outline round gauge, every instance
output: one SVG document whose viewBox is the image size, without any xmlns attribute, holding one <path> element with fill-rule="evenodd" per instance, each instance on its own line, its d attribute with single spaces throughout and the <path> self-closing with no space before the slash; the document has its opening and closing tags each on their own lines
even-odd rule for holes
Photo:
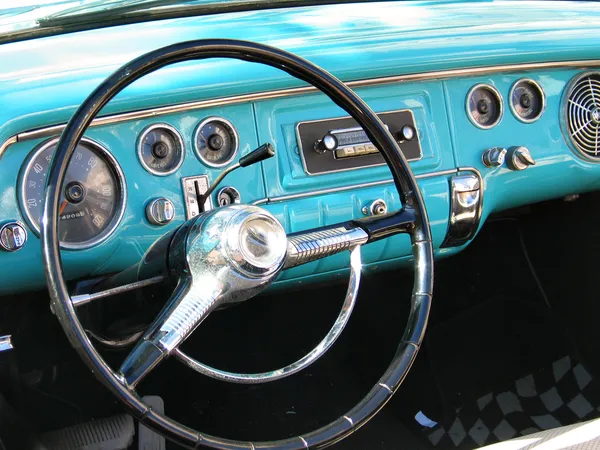
<svg viewBox="0 0 600 450">
<path fill-rule="evenodd" d="M 122 171 L 113 156 L 105 149 L 98 144 L 87 139 L 82 139 L 72 156 L 65 177 L 60 198 L 58 234 L 62 247 L 70 249 L 81 249 L 90 247 L 106 239 L 114 230 L 123 216 L 125 205 L 125 183 Z M 31 227 L 39 234 L 46 179 L 49 167 L 58 139 L 54 139 L 43 144 L 31 154 L 21 174 L 21 207 Z"/>
<path fill-rule="evenodd" d="M 237 132 L 231 123 L 223 118 L 213 117 L 209 117 L 201 122 L 198 126 L 195 133 L 195 149 L 196 153 L 202 162 L 213 167 L 222 167 L 230 163 L 235 157 L 238 150 L 239 140 Z"/>
<path fill-rule="evenodd" d="M 156 175 L 163 176 L 174 173 L 180 167 L 183 162 L 185 153 L 183 139 L 176 129 L 169 125 L 165 124 L 154 124 L 144 130 L 140 136 L 138 143 L 138 156 L 144 168 L 151 173 Z"/>
<path fill-rule="evenodd" d="M 510 93 L 510 106 L 513 113 L 521 122 L 530 123 L 536 121 L 542 114 L 545 108 L 545 95 L 543 90 L 539 84 L 533 80 L 529 79 L 519 79 L 512 87 Z"/>
<path fill-rule="evenodd" d="M 502 97 L 498 90 L 490 85 L 484 84 L 478 84 L 471 88 L 467 96 L 467 102 L 466 107 L 469 118 L 473 124 L 482 129 L 488 129 L 493 127 L 501 121 L 503 114 L 503 104 Z"/>
</svg>

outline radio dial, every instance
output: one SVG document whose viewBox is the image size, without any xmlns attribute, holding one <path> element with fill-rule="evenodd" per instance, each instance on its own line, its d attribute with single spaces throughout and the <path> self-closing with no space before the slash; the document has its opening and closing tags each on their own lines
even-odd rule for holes
<svg viewBox="0 0 600 450">
<path fill-rule="evenodd" d="M 335 151 L 338 146 L 338 141 L 336 137 L 332 134 L 328 133 L 320 140 L 316 141 L 314 147 L 316 152 L 322 154 L 328 151 Z"/>
<path fill-rule="evenodd" d="M 409 125 L 404 125 L 398 134 L 399 140 L 402 142 L 407 141 L 411 141 L 415 138 L 416 132 L 415 128 L 413 126 Z"/>
</svg>

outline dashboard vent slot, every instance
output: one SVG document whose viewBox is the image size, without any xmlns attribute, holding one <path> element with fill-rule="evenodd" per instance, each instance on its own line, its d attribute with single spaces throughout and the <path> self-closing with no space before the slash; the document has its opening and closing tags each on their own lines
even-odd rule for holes
<svg viewBox="0 0 600 450">
<path fill-rule="evenodd" d="M 600 160 L 600 73 L 587 73 L 574 79 L 571 83 L 568 93 L 568 97 L 566 109 L 568 133 L 575 147 L 586 156 Z"/>
</svg>

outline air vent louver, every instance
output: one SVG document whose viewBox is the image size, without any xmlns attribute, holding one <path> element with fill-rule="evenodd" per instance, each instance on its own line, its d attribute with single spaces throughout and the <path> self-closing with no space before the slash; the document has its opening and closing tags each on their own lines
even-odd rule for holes
<svg viewBox="0 0 600 450">
<path fill-rule="evenodd" d="M 600 160 L 600 73 L 589 73 L 575 79 L 571 84 L 568 94 L 568 98 L 566 110 L 568 131 L 570 138 L 577 149 L 589 157 Z"/>
</svg>

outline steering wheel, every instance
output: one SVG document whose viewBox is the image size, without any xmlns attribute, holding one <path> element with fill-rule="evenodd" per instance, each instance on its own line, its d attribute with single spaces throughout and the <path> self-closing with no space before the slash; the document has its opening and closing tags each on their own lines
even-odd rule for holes
<svg viewBox="0 0 600 450">
<path fill-rule="evenodd" d="M 61 135 L 48 175 L 41 229 L 43 261 L 53 308 L 70 342 L 99 381 L 117 397 L 137 420 L 180 445 L 191 448 L 232 449 L 287 449 L 324 448 L 346 437 L 373 417 L 393 395 L 407 374 L 421 345 L 429 314 L 433 284 L 433 251 L 426 209 L 415 178 L 397 143 L 379 117 L 346 85 L 324 70 L 291 53 L 265 45 L 237 40 L 210 39 L 178 43 L 148 53 L 126 64 L 105 80 L 78 108 Z M 170 299 L 117 371 L 111 369 L 92 344 L 78 318 L 64 279 L 57 229 L 60 192 L 71 156 L 92 120 L 111 99 L 127 86 L 143 76 L 170 64 L 216 57 L 231 58 L 264 64 L 277 68 L 316 87 L 347 112 L 360 124 L 387 162 L 404 206 L 394 213 L 351 221 L 287 236 L 281 224 L 265 209 L 247 205 L 232 205 L 203 213 L 164 236 L 154 250 L 163 248 L 162 260 L 170 275 L 177 283 Z M 358 290 L 361 266 L 360 246 L 399 233 L 410 234 L 414 259 L 414 281 L 409 319 L 397 350 L 387 370 L 362 401 L 340 418 L 312 432 L 288 439 L 262 442 L 243 442 L 211 436 L 185 426 L 146 405 L 135 391 L 136 384 L 164 359 L 174 355 L 196 370 L 225 380 L 237 382 L 264 382 L 287 376 L 312 363 L 332 345 L 348 319 Z M 344 251 L 351 251 L 351 276 L 344 306 L 330 333 L 314 350 L 297 362 L 277 371 L 260 374 L 231 374 L 204 366 L 181 352 L 178 347 L 211 312 L 225 303 L 245 301 L 267 288 L 281 270 L 331 255 Z"/>
</svg>

